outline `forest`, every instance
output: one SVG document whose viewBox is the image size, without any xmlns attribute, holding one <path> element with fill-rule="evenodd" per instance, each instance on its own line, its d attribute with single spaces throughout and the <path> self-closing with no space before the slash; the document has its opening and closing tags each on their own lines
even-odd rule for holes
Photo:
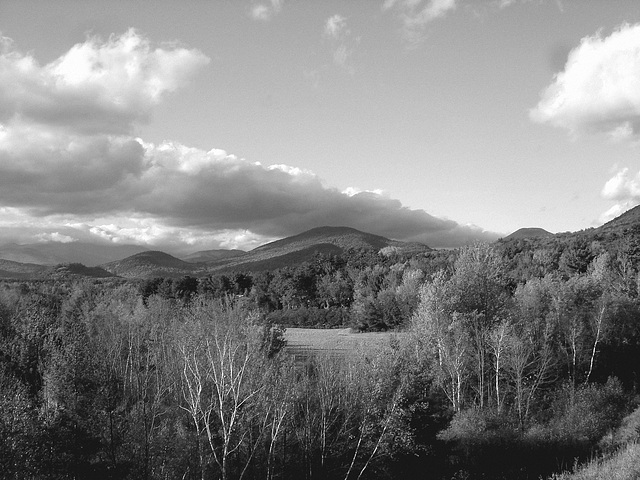
<svg viewBox="0 0 640 480">
<path fill-rule="evenodd" d="M 37 281 L 5 281 L 0 286 L 0 471 L 6 479 L 355 479 L 378 478 L 489 479 L 539 479 L 637 440 L 640 433 L 638 406 L 640 355 L 640 245 L 630 233 L 603 235 L 588 231 L 581 234 L 505 241 L 408 255 L 390 247 L 378 251 L 350 251 L 340 255 L 317 255 L 297 266 L 259 272 L 236 272 L 200 278 L 135 280 L 70 277 Z M 398 333 L 383 349 L 357 351 L 345 356 L 319 355 L 298 363 L 286 352 L 285 328 L 294 326 L 332 327 L 349 326 L 358 331 L 392 330 Z"/>
</svg>

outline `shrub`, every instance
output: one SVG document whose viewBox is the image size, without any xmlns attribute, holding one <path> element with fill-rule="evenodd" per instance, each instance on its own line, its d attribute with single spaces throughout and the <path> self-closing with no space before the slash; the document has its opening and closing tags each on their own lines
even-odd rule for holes
<svg viewBox="0 0 640 480">
<path fill-rule="evenodd" d="M 438 438 L 447 442 L 455 442 L 469 452 L 474 449 L 492 444 L 511 443 L 517 436 L 517 424 L 510 418 L 506 415 L 498 413 L 492 410 L 483 410 L 475 408 L 471 408 L 457 413 L 452 420 L 448 428 L 441 432 L 438 436 Z"/>
<path fill-rule="evenodd" d="M 574 389 L 570 386 L 566 386 L 560 390 L 553 407 L 554 415 L 550 423 L 552 436 L 561 441 L 572 442 L 582 442 L 594 444 L 606 434 L 618 426 L 625 412 L 626 399 L 620 381 L 612 376 L 604 385 L 591 384 Z"/>
<path fill-rule="evenodd" d="M 620 426 L 606 440 L 601 446 L 606 447 L 618 447 L 623 446 L 632 442 L 636 442 L 640 441 L 640 406 L 628 415 L 622 419 Z"/>
</svg>

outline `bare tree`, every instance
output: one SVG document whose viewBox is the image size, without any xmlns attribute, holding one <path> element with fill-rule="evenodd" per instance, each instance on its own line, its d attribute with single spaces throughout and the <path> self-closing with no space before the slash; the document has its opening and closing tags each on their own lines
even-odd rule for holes
<svg viewBox="0 0 640 480">
<path fill-rule="evenodd" d="M 416 359 L 424 355 L 429 356 L 433 355 L 435 361 L 432 366 L 435 379 L 451 402 L 455 412 L 460 411 L 463 403 L 463 395 L 468 377 L 470 346 L 469 337 L 465 327 L 465 316 L 451 310 L 450 299 L 450 285 L 446 279 L 443 272 L 439 272 L 432 280 L 424 285 L 421 291 L 420 302 L 413 317 L 412 334 Z"/>
<path fill-rule="evenodd" d="M 508 341 L 511 331 L 511 326 L 508 321 L 501 321 L 489 334 L 489 346 L 493 355 L 495 397 L 497 410 L 500 414 L 504 401 L 504 395 L 501 389 L 501 385 L 500 381 L 503 375 L 504 365 Z"/>
</svg>

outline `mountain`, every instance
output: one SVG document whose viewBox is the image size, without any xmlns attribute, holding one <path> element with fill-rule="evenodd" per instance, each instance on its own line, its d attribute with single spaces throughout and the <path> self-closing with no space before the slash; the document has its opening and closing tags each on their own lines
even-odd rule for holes
<svg viewBox="0 0 640 480">
<path fill-rule="evenodd" d="M 417 253 L 431 250 L 428 246 L 419 243 L 403 242 L 364 232 L 348 227 L 325 226 L 312 229 L 296 235 L 262 245 L 252 250 L 243 256 L 231 259 L 226 262 L 210 266 L 214 270 L 245 270 L 249 271 L 270 270 L 298 264 L 311 259 L 315 252 L 326 254 L 340 254 L 350 249 L 360 249 L 378 251 L 386 247 L 396 247 L 400 252 L 411 253 Z"/>
<path fill-rule="evenodd" d="M 219 249 L 215 250 L 210 250 L 200 251 L 181 257 L 181 260 L 190 263 L 206 263 L 217 262 L 221 260 L 225 260 L 231 258 L 239 257 L 247 254 L 246 251 L 234 249 L 232 250 Z"/>
<path fill-rule="evenodd" d="M 280 240 L 263 245 L 249 252 L 213 250 L 195 253 L 179 259 L 163 252 L 155 251 L 142 252 L 119 261 L 112 262 L 101 265 L 106 271 L 128 278 L 138 278 L 196 276 L 202 276 L 236 270 L 251 271 L 271 270 L 287 266 L 297 265 L 312 258 L 315 253 L 332 254 L 340 254 L 350 249 L 361 249 L 378 251 L 386 247 L 393 247 L 402 252 L 419 252 L 432 250 L 424 244 L 402 242 L 344 227 L 320 227 Z"/>
<path fill-rule="evenodd" d="M 627 229 L 637 228 L 640 223 L 640 206 L 636 206 L 610 221 L 595 229 L 596 231 L 607 232 L 617 231 L 621 232 Z"/>
<path fill-rule="evenodd" d="M 123 259 L 101 265 L 100 267 L 109 272 L 116 275 L 128 278 L 179 277 L 186 275 L 194 275 L 207 273 L 203 269 L 201 264 L 194 264 L 186 262 L 161 251 L 145 251 Z"/>
<path fill-rule="evenodd" d="M 424 244 L 396 241 L 380 236 L 360 231 L 354 228 L 325 226 L 312 229 L 305 232 L 260 246 L 250 252 L 253 255 L 266 253 L 270 256 L 280 255 L 306 249 L 315 245 L 333 245 L 343 251 L 350 249 L 372 249 L 377 251 L 386 247 L 395 247 L 403 251 L 427 251 L 431 249 Z"/>
<path fill-rule="evenodd" d="M 29 263 L 21 263 L 8 260 L 0 259 L 0 279 L 28 279 L 37 278 L 43 275 L 48 269 L 48 267 Z"/>
<path fill-rule="evenodd" d="M 74 263 L 80 263 L 91 267 L 121 259 L 148 250 L 143 247 L 135 245 L 93 244 L 81 242 L 62 243 L 58 242 L 39 243 L 19 245 L 14 243 L 0 246 L 0 259 L 16 262 L 43 265 L 52 265 Z"/>
<path fill-rule="evenodd" d="M 58 279 L 74 277 L 110 278 L 116 276 L 100 267 L 88 267 L 79 263 L 72 263 L 70 264 L 61 264 L 47 269 L 47 278 Z"/>
<path fill-rule="evenodd" d="M 529 228 L 521 228 L 504 238 L 504 240 L 520 239 L 531 238 L 550 237 L 555 235 L 541 228 L 533 227 Z"/>
</svg>

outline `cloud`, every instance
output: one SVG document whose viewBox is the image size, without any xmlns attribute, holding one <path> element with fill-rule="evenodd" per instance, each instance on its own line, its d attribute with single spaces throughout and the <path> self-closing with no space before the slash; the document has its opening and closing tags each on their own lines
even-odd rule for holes
<svg viewBox="0 0 640 480">
<path fill-rule="evenodd" d="M 209 59 L 199 51 L 170 44 L 153 48 L 148 40 L 132 29 L 120 36 L 111 36 L 105 43 L 96 37 L 89 38 L 83 43 L 75 45 L 65 54 L 51 63 L 41 66 L 31 54 L 23 54 L 15 50 L 11 41 L 3 36 L 0 45 L 0 122 L 9 123 L 18 119 L 28 122 L 46 124 L 48 128 L 56 127 L 69 128 L 75 132 L 92 133 L 128 133 L 133 123 L 146 120 L 152 107 L 158 104 L 166 94 L 183 86 L 194 71 L 208 63 Z"/>
<path fill-rule="evenodd" d="M 339 14 L 335 14 L 327 19 L 325 23 L 324 32 L 324 37 L 330 38 L 337 39 L 344 35 L 348 35 L 350 33 L 346 25 L 346 18 Z"/>
<path fill-rule="evenodd" d="M 599 33 L 582 39 L 580 45 L 569 54 L 564 70 L 556 74 L 553 82 L 544 90 L 536 107 L 530 111 L 530 117 L 535 121 L 566 129 L 573 134 L 578 133 L 606 133 L 618 140 L 637 137 L 640 130 L 640 24 L 623 25 L 606 38 Z"/>
<path fill-rule="evenodd" d="M 272 17 L 276 15 L 281 11 L 283 0 L 270 0 L 269 2 L 263 3 L 258 3 L 253 5 L 250 9 L 249 14 L 252 19 L 265 22 L 271 20 Z"/>
<path fill-rule="evenodd" d="M 142 121 L 164 96 L 187 82 L 191 74 L 209 61 L 202 53 L 175 45 L 154 48 L 149 41 L 132 30 L 103 42 L 91 37 L 48 65 L 41 66 L 33 56 L 19 53 L 9 39 L 3 39 L 0 67 L 0 240 L 135 243 L 179 250 L 227 247 L 246 248 L 322 225 L 344 225 L 393 238 L 419 240 L 434 246 L 456 246 L 476 238 L 495 239 L 496 235 L 433 216 L 422 210 L 409 208 L 381 192 L 351 189 L 344 192 L 326 186 L 314 172 L 286 164 L 265 165 L 240 158 L 221 149 L 200 150 L 177 142 L 150 143 L 132 135 L 136 122 Z M 344 24 L 334 21 L 335 31 L 347 35 Z"/>
<path fill-rule="evenodd" d="M 605 184 L 602 191 L 602 196 L 607 199 L 619 201 L 622 200 L 640 200 L 640 171 L 635 177 L 629 178 L 629 168 L 624 168 L 618 172 L 610 179 Z"/>
<path fill-rule="evenodd" d="M 199 152 L 201 169 L 197 173 L 185 174 L 180 167 L 185 162 L 184 147 L 178 144 L 164 144 L 159 146 L 146 145 L 146 163 L 151 167 L 140 178 L 147 185 L 157 185 L 148 194 L 132 200 L 138 209 L 163 219 L 170 225 L 210 230 L 231 229 L 246 229 L 252 232 L 271 237 L 282 237 L 321 225 L 344 225 L 395 238 L 419 238 L 441 242 L 449 235 L 449 243 L 456 242 L 461 235 L 479 235 L 479 231 L 462 227 L 455 222 L 436 218 L 421 210 L 413 210 L 403 206 L 400 201 L 373 192 L 364 192 L 348 195 L 323 185 L 321 179 L 311 172 L 283 165 L 264 166 L 228 155 Z"/>
<path fill-rule="evenodd" d="M 464 227 L 453 221 L 436 218 L 423 211 L 405 208 L 400 201 L 374 192 L 345 193 L 323 186 L 321 179 L 311 172 L 284 165 L 265 166 L 238 158 L 218 149 L 203 151 L 175 143 L 154 144 L 118 137 L 90 140 L 64 162 L 60 153 L 43 171 L 36 171 L 29 162 L 31 148 L 24 157 L 14 155 L 14 163 L 0 162 L 0 204 L 21 209 L 30 216 L 74 216 L 91 219 L 109 216 L 139 217 L 148 221 L 129 227 L 116 223 L 95 225 L 88 231 L 101 238 L 119 242 L 150 243 L 172 239 L 181 242 L 201 243 L 197 240 L 221 231 L 247 230 L 264 238 L 276 238 L 294 234 L 321 225 L 344 225 L 395 238 L 420 240 L 435 246 L 462 245 L 468 238 L 491 237 L 478 229 Z M 58 152 L 71 151 L 76 138 L 70 138 L 68 143 L 57 146 Z M 85 158 L 93 158 L 91 167 L 84 165 Z"/>
<path fill-rule="evenodd" d="M 44 242 L 71 243 L 78 240 L 73 237 L 66 235 L 60 233 L 56 231 L 57 232 L 45 233 L 40 233 L 35 236 L 39 241 Z"/>
<path fill-rule="evenodd" d="M 601 215 L 599 219 L 600 223 L 603 223 L 613 219 L 631 208 L 640 204 L 640 171 L 634 176 L 630 176 L 628 167 L 620 170 L 611 178 L 606 182 L 601 192 L 602 197 L 608 200 L 612 200 L 616 202 L 612 207 Z"/>
<path fill-rule="evenodd" d="M 125 136 L 65 134 L 47 129 L 39 125 L 32 126 L 20 124 L 5 129 L 0 137 L 0 205 L 25 207 L 40 215 L 67 212 L 78 214 L 96 211 L 118 211 L 124 208 L 131 191 L 138 183 L 137 178 L 143 173 L 144 150 L 137 140 Z"/>
<path fill-rule="evenodd" d="M 502 9 L 513 5 L 516 1 L 517 0 L 497 0 L 497 4 L 498 8 Z"/>
<path fill-rule="evenodd" d="M 386 0 L 383 4 L 382 11 L 394 11 L 402 22 L 403 38 L 411 44 L 419 43 L 423 40 L 426 26 L 433 21 L 446 15 L 457 8 L 457 0 Z"/>
<path fill-rule="evenodd" d="M 351 31 L 348 27 L 346 18 L 339 14 L 335 14 L 326 20 L 323 32 L 323 37 L 331 42 L 332 48 L 332 58 L 334 64 L 346 70 L 351 74 L 355 73 L 355 69 L 350 64 L 349 60 L 355 50 L 355 46 L 360 42 L 360 37 L 353 38 Z"/>
</svg>

